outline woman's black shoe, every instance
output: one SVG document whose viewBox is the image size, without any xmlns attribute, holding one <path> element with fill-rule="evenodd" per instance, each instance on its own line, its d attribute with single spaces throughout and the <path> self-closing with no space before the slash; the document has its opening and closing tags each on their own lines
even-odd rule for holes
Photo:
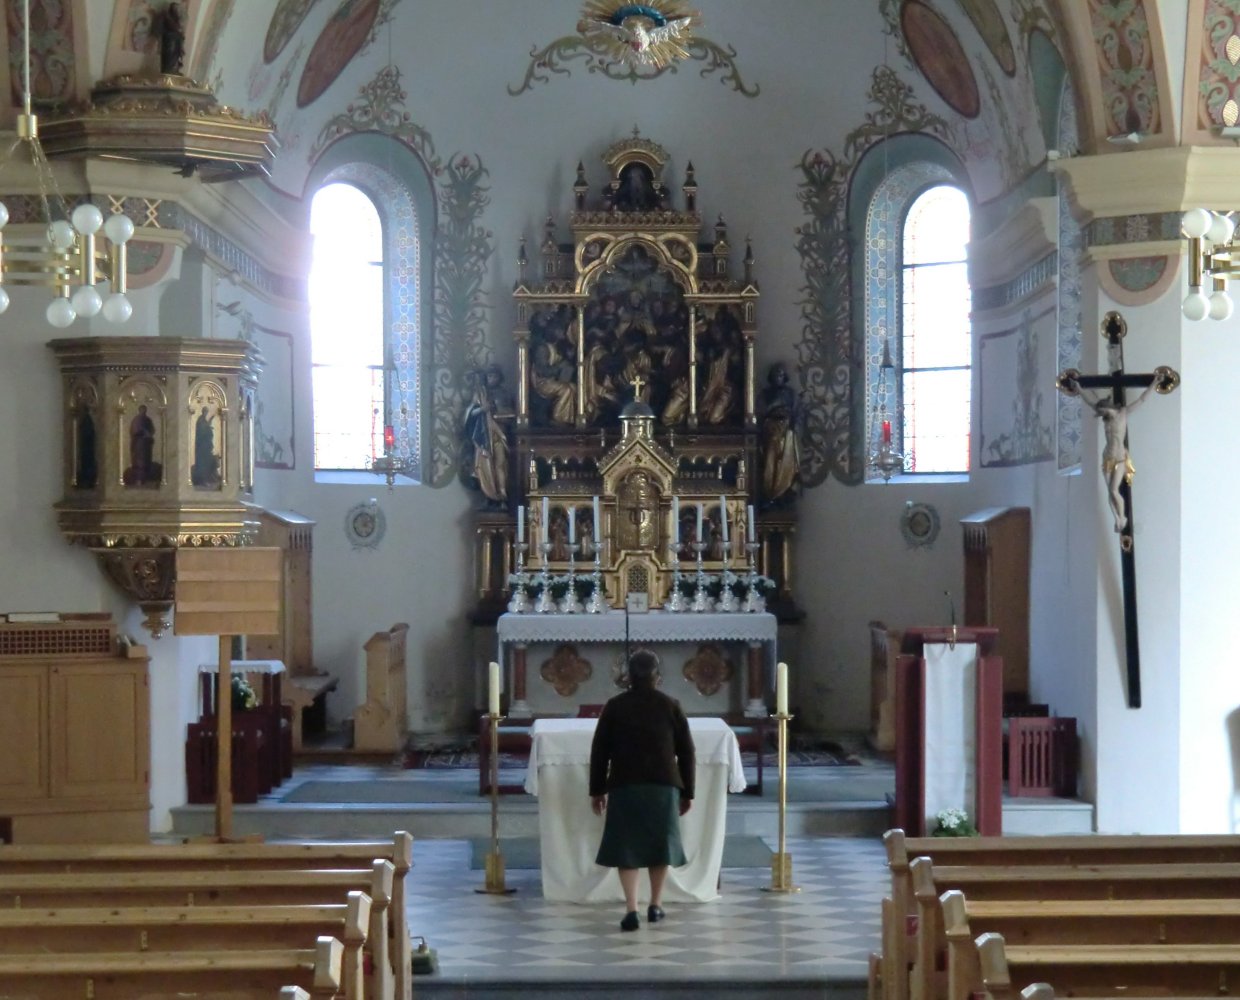
<svg viewBox="0 0 1240 1000">
<path fill-rule="evenodd" d="M 649 923 L 655 923 L 664 919 L 665 914 L 662 908 L 658 906 L 652 905 L 648 907 L 647 918 Z"/>
<path fill-rule="evenodd" d="M 637 911 L 629 911 L 621 921 L 620 926 L 622 931 L 634 931 L 638 930 L 640 925 L 639 918 Z"/>
</svg>

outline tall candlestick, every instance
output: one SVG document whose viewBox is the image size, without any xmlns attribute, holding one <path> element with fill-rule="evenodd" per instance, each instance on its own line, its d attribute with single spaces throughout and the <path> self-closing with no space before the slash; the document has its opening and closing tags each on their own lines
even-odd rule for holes
<svg viewBox="0 0 1240 1000">
<path fill-rule="evenodd" d="M 722 539 L 725 549 L 730 543 L 729 532 L 728 513 L 725 495 L 720 495 L 720 507 L 722 530 Z"/>
<path fill-rule="evenodd" d="M 747 510 L 748 542 L 753 543 L 755 540 L 755 532 L 754 509 L 753 504 L 748 504 Z"/>
<path fill-rule="evenodd" d="M 596 494 L 593 498 L 593 528 L 594 544 L 596 551 L 601 550 L 602 529 L 599 498 Z"/>
<path fill-rule="evenodd" d="M 674 495 L 672 499 L 672 539 L 675 546 L 679 547 L 680 543 L 680 520 L 679 511 L 680 505 L 678 495 Z"/>
<path fill-rule="evenodd" d="M 784 662 L 778 662 L 776 668 L 776 715 L 788 715 L 788 665 Z"/>
<path fill-rule="evenodd" d="M 700 543 L 704 542 L 703 531 L 703 521 L 704 515 L 703 504 L 699 502 L 697 505 L 697 536 L 696 541 Z"/>
<path fill-rule="evenodd" d="M 517 514 L 517 541 L 519 545 L 524 542 L 525 514 L 525 508 L 523 505 L 518 507 Z"/>
<path fill-rule="evenodd" d="M 492 661 L 489 665 L 488 711 L 492 715 L 497 717 L 500 713 L 500 667 L 498 662 Z"/>
<path fill-rule="evenodd" d="M 576 540 L 575 519 L 575 507 L 570 506 L 568 510 L 568 539 L 570 544 L 575 544 Z"/>
<path fill-rule="evenodd" d="M 549 500 L 547 496 L 543 496 L 541 503 L 541 527 L 540 534 L 542 543 L 547 544 L 549 537 Z"/>
</svg>

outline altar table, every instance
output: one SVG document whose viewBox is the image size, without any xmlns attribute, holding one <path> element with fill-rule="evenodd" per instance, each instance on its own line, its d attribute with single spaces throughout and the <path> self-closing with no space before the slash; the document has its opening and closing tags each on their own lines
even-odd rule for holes
<svg viewBox="0 0 1240 1000">
<path fill-rule="evenodd" d="M 766 715 L 765 692 L 773 686 L 778 622 L 772 613 L 677 613 L 661 611 L 627 614 L 619 609 L 598 614 L 565 614 L 505 613 L 497 621 L 498 663 L 507 665 L 506 652 L 511 649 L 510 718 L 529 718 L 532 714 L 526 701 L 526 647 L 536 643 L 624 643 L 627 634 L 630 644 L 671 643 L 744 642 L 748 647 L 748 664 L 745 688 L 745 715 Z"/>
<path fill-rule="evenodd" d="M 545 899 L 585 903 L 624 900 L 616 870 L 599 866 L 594 861 L 603 831 L 603 818 L 593 814 L 589 792 L 589 755 L 597 719 L 542 719 L 534 722 L 525 789 L 539 798 L 542 888 Z M 695 799 L 689 812 L 681 818 L 681 832 L 688 865 L 669 869 L 663 897 L 672 902 L 707 901 L 716 898 L 724 843 L 728 792 L 741 792 L 747 786 L 736 736 L 721 718 L 697 717 L 688 720 L 695 747 L 696 769 Z M 648 898 L 648 881 L 644 873 L 638 882 L 641 899 Z"/>
</svg>

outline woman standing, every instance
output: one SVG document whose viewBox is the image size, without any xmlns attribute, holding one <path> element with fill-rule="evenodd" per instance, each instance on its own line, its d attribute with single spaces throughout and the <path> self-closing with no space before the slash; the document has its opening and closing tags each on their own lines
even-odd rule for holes
<svg viewBox="0 0 1240 1000">
<path fill-rule="evenodd" d="M 679 818 L 689 811 L 694 794 L 695 764 L 693 744 L 685 714 L 677 701 L 657 690 L 659 658 L 650 650 L 637 650 L 628 660 L 629 689 L 609 700 L 599 718 L 592 745 L 589 789 L 594 813 L 605 816 L 604 831 L 596 863 L 618 869 L 626 903 L 626 914 L 620 925 L 623 931 L 638 930 L 637 893 L 639 870 L 646 867 L 650 882 L 650 903 L 646 915 L 651 924 L 664 918 L 660 899 L 669 866 L 687 864 L 680 836 Z"/>
</svg>

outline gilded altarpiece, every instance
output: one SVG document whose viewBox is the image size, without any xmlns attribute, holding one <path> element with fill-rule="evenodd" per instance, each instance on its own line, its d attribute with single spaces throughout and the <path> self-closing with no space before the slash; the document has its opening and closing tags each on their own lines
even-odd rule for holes
<svg viewBox="0 0 1240 1000">
<path fill-rule="evenodd" d="M 762 511 L 758 470 L 760 433 L 755 407 L 755 352 L 759 290 L 749 246 L 735 254 L 722 216 L 703 234 L 694 166 L 688 162 L 677 198 L 664 180 L 669 154 L 658 144 L 636 134 L 610 146 L 602 156 L 607 178 L 594 196 L 583 164 L 576 168 L 568 242 L 560 242 L 558 222 L 548 217 L 535 260 L 523 240 L 515 289 L 517 366 L 513 398 L 492 412 L 507 423 L 508 454 L 501 463 L 508 480 L 501 496 L 492 488 L 478 517 L 478 610 L 475 620 L 491 620 L 507 605 L 519 507 L 527 510 L 525 568 L 537 575 L 545 560 L 551 575 L 591 575 L 597 558 L 608 608 L 624 607 L 627 594 L 644 594 L 651 609 L 662 607 L 670 595 L 676 562 L 688 576 L 696 571 L 699 543 L 705 572 L 745 571 L 750 507 Z M 755 548 L 761 573 L 768 570 L 763 518 L 759 515 Z M 786 513 L 777 528 L 780 539 L 792 529 Z"/>
</svg>

